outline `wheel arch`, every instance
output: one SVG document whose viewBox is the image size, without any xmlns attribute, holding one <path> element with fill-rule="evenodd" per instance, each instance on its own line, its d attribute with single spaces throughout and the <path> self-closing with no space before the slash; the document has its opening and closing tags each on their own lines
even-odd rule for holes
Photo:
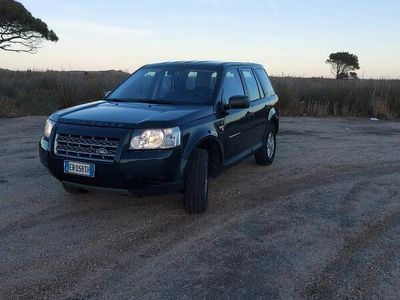
<svg viewBox="0 0 400 300">
<path fill-rule="evenodd" d="M 191 146 L 186 148 L 183 154 L 183 157 L 186 162 L 186 165 L 194 151 L 199 148 L 203 149 L 207 151 L 209 156 L 209 177 L 215 178 L 220 172 L 222 168 L 224 159 L 223 152 L 223 147 L 217 137 L 211 134 L 202 137 L 202 138 L 198 139 L 196 143 L 189 144 Z"/>
<path fill-rule="evenodd" d="M 269 112 L 268 118 L 268 122 L 273 125 L 275 130 L 275 134 L 278 134 L 279 128 L 279 116 L 277 110 L 275 108 L 271 108 Z"/>
</svg>

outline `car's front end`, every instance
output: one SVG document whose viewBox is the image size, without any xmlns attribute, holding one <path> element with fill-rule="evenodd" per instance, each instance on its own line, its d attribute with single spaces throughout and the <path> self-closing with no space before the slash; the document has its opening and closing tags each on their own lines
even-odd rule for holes
<svg viewBox="0 0 400 300">
<path fill-rule="evenodd" d="M 56 178 L 65 184 L 83 188 L 91 188 L 112 189 L 130 192 L 136 194 L 154 194 L 178 191 L 182 185 L 183 173 L 180 129 L 176 127 L 169 129 L 133 129 L 117 127 L 108 127 L 103 123 L 98 123 L 103 126 L 61 123 L 48 120 L 45 127 L 45 132 L 39 143 L 40 160 Z"/>
</svg>

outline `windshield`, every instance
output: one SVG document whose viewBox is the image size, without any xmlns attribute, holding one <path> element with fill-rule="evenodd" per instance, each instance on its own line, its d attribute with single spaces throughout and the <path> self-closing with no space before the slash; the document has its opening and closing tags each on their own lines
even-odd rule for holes
<svg viewBox="0 0 400 300">
<path fill-rule="evenodd" d="M 188 69 L 184 68 L 178 69 L 165 67 L 167 68 L 144 68 L 140 69 L 131 76 L 107 97 L 107 100 L 122 101 L 130 101 L 156 103 L 167 103 L 200 104 L 205 104 L 209 102 L 211 98 L 214 89 L 217 76 L 217 71 L 213 70 L 208 70 Z"/>
</svg>

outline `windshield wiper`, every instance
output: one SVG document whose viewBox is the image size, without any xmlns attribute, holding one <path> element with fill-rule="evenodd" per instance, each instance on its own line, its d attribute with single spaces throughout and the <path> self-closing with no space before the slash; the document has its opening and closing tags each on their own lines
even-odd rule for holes
<svg viewBox="0 0 400 300">
<path fill-rule="evenodd" d="M 142 102 L 152 104 L 176 104 L 176 102 L 169 100 L 152 99 L 144 99 L 139 102 Z"/>
</svg>

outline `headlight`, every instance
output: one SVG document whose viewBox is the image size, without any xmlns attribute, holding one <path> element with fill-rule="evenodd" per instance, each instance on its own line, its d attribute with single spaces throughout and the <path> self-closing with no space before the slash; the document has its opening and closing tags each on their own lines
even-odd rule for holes
<svg viewBox="0 0 400 300">
<path fill-rule="evenodd" d="M 44 135 L 47 138 L 49 138 L 50 135 L 52 130 L 55 123 L 55 122 L 48 119 L 47 119 L 45 124 Z"/>
<path fill-rule="evenodd" d="M 131 139 L 130 144 L 130 149 L 136 149 L 134 150 L 143 149 L 164 149 L 173 148 L 179 146 L 181 137 L 180 129 L 177 127 L 172 128 L 164 129 L 150 129 L 138 131 L 135 131 Z"/>
</svg>

